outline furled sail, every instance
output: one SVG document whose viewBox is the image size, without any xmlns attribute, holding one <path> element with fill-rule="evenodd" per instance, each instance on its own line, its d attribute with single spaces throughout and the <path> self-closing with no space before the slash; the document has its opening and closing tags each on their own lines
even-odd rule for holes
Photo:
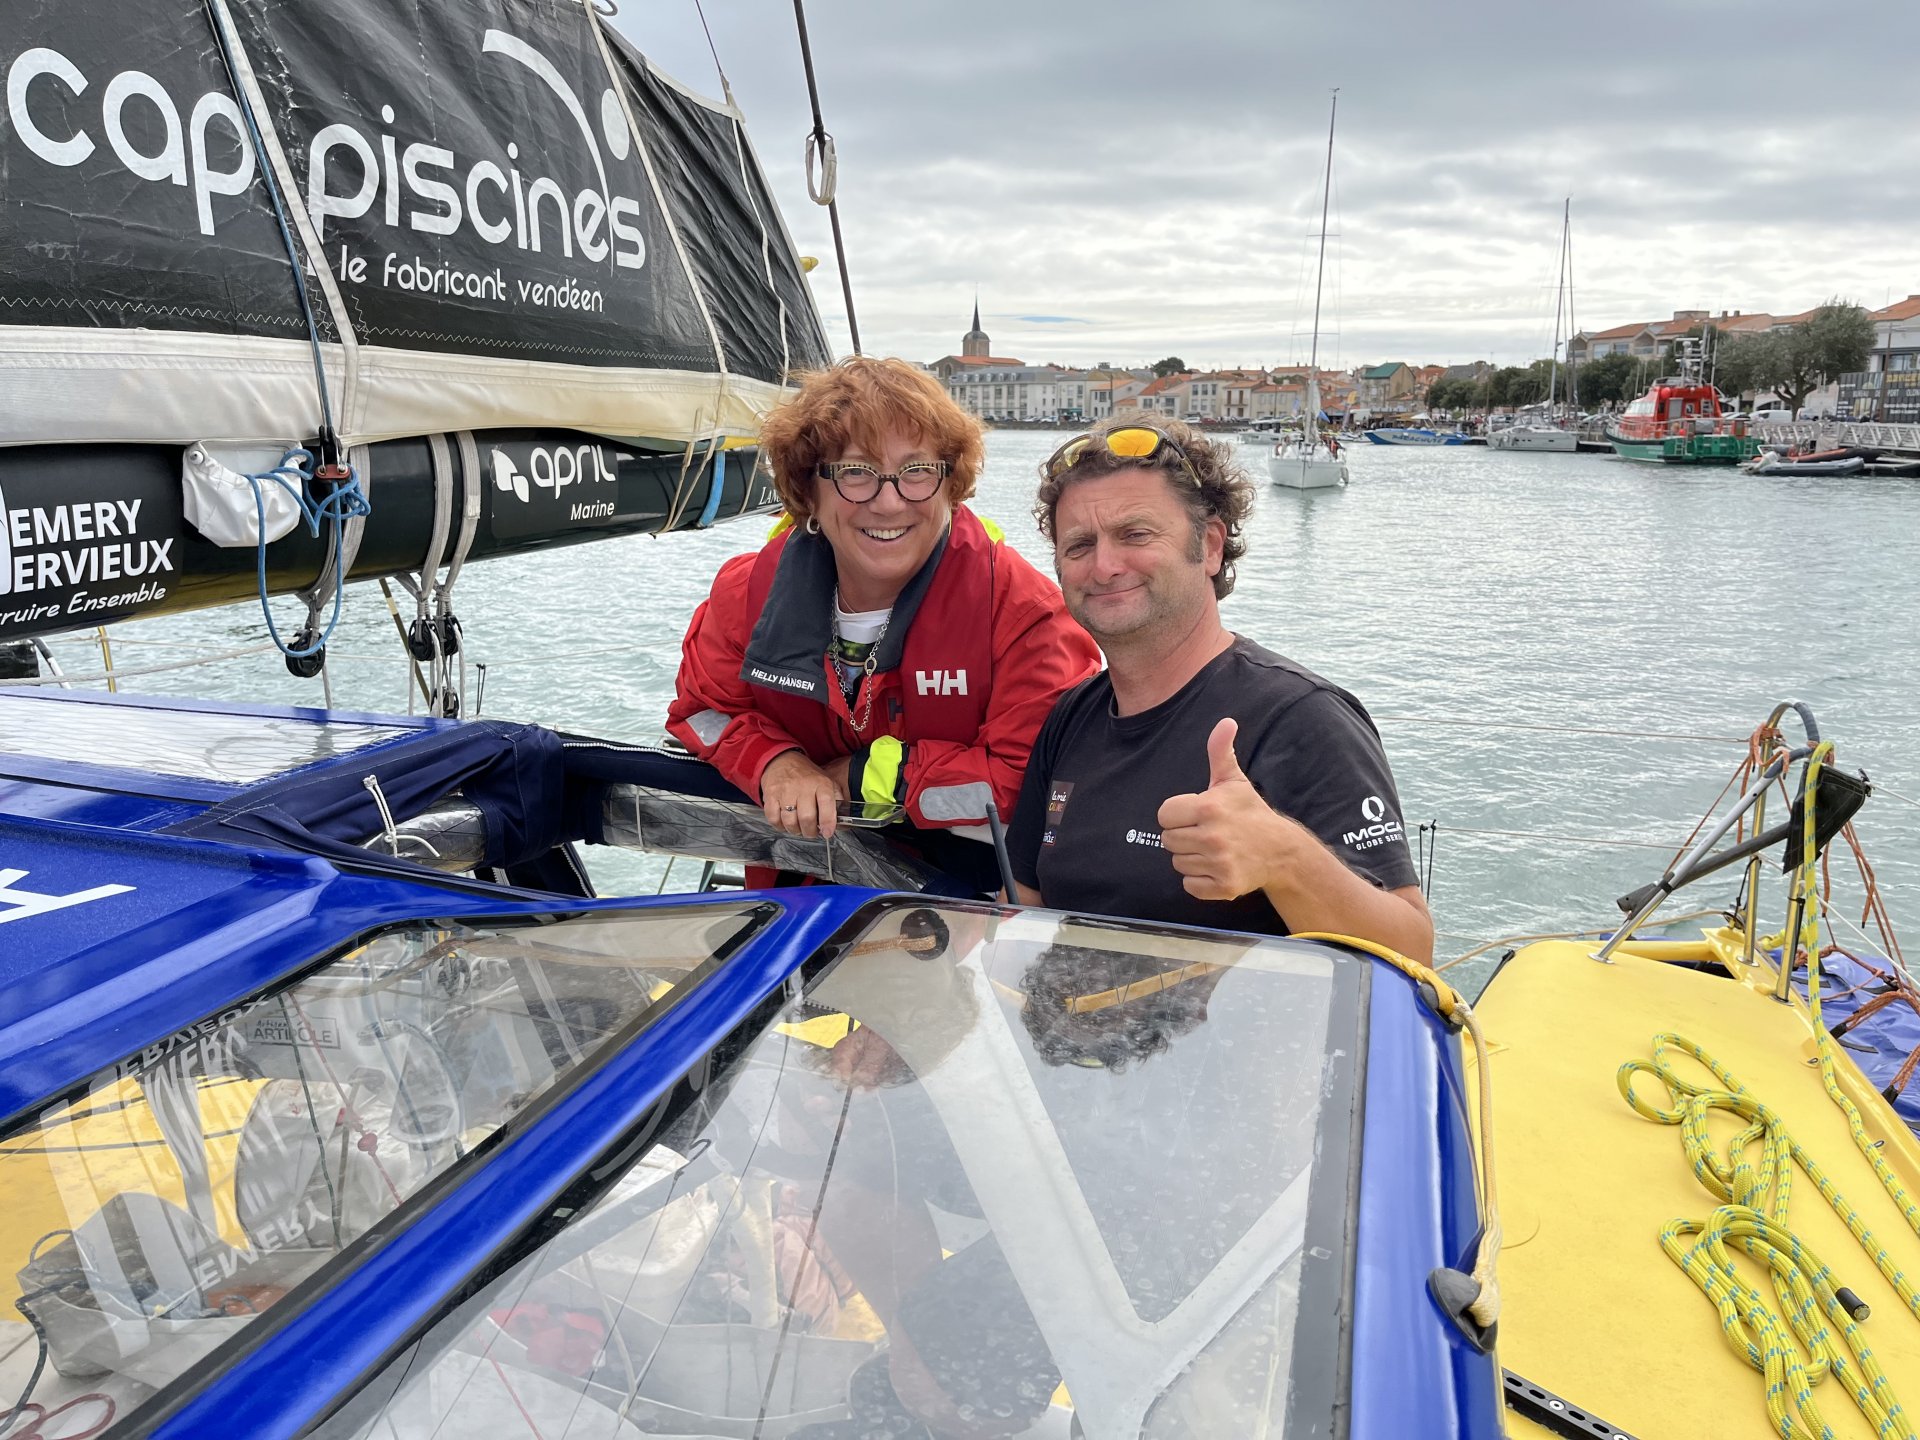
<svg viewBox="0 0 1920 1440">
<path fill-rule="evenodd" d="M 305 274 L 343 438 L 355 442 L 500 425 L 549 426 L 692 441 L 722 431 L 750 436 L 789 367 L 825 359 L 820 325 L 735 111 L 692 96 L 658 74 L 577 0 L 326 0 L 326 4 L 243 0 L 21 0 L 4 47 L 8 125 L 0 131 L 0 373 L 0 442 L 278 440 L 316 433 L 322 417 L 275 191 Z"/>
<path fill-rule="evenodd" d="M 228 476 L 273 464 L 284 448 L 335 435 L 373 501 L 365 560 L 349 557 L 348 573 L 429 550 L 433 524 L 405 524 L 409 510 L 440 516 L 480 554 L 625 530 L 702 523 L 772 502 L 738 452 L 729 477 L 711 458 L 752 437 L 792 370 L 826 363 L 829 351 L 799 263 L 734 107 L 697 97 L 659 73 L 581 0 L 17 0 L 0 47 L 6 109 L 0 152 L 0 640 L 156 609 L 142 600 L 73 611 L 69 603 L 164 586 L 182 603 L 182 558 L 209 548 L 181 501 L 183 456 Z M 269 546 L 275 589 L 315 578 L 299 536 Z M 426 475 L 431 506 L 396 491 Z M 251 546 L 225 569 L 253 570 Z"/>
</svg>

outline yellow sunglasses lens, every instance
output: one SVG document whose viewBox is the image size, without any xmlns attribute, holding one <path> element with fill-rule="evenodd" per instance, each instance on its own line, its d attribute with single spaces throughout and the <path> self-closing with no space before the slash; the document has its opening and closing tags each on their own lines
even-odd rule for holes
<svg viewBox="0 0 1920 1440">
<path fill-rule="evenodd" d="M 1045 464 L 1044 472 L 1050 479 L 1059 475 L 1072 468 L 1085 453 L 1092 437 L 1083 435 L 1069 441 L 1058 449 Z"/>
<path fill-rule="evenodd" d="M 1163 442 L 1158 432 L 1142 428 L 1129 428 L 1113 432 L 1106 437 L 1107 447 L 1113 454 L 1130 458 L 1142 458 L 1151 456 Z"/>
</svg>

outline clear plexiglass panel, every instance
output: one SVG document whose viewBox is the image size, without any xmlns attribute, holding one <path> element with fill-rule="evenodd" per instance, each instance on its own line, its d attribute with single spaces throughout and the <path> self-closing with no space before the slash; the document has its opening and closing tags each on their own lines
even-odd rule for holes
<svg viewBox="0 0 1920 1440">
<path fill-rule="evenodd" d="M 159 1388 L 214 1351 L 440 1175 L 461 1163 L 543 1094 L 575 1077 L 650 1023 L 771 917 L 774 906 L 726 903 L 487 925 L 410 924 L 383 932 L 297 980 L 142 1051 L 0 1140 L 0 1407 L 22 1394 L 48 1409 L 92 1395 L 75 1413 L 126 1420 Z"/>
<path fill-rule="evenodd" d="M 0 692 L 0 754 L 116 767 L 149 773 L 249 785 L 313 762 L 344 755 L 416 732 L 409 728 L 358 722 L 142 708 L 138 706 L 32 698 Z"/>
<path fill-rule="evenodd" d="M 665 1124 L 662 1141 L 597 1200 L 343 1403 L 320 1433 L 383 1440 L 440 1436 L 636 1440 L 645 1435 L 846 1440 L 867 1436 L 1244 1436 L 1283 1434 L 1304 1265 L 1345 1270 L 1343 1227 L 1308 1238 L 1317 1154 L 1342 1154 L 1353 1098 L 1358 966 L 1306 945 L 1112 926 L 1049 914 L 897 902 L 796 1000 L 771 1001 L 698 1098 Z"/>
</svg>

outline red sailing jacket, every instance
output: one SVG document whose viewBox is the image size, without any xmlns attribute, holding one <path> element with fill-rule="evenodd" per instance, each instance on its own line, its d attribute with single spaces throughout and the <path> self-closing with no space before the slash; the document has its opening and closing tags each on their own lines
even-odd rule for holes
<svg viewBox="0 0 1920 1440">
<path fill-rule="evenodd" d="M 1004 817 L 1012 813 L 1033 740 L 1059 694 L 1101 668 L 1097 647 L 1065 610 L 1057 588 L 962 505 L 930 558 L 897 598 L 871 673 L 849 709 L 828 656 L 835 568 L 825 538 L 790 529 L 756 552 L 726 561 L 688 628 L 667 730 L 745 793 L 758 798 L 762 771 L 776 755 L 798 746 L 817 764 L 847 763 L 852 796 L 874 798 L 881 787 L 901 801 L 917 827 L 950 827 L 983 824 L 988 785 Z"/>
</svg>

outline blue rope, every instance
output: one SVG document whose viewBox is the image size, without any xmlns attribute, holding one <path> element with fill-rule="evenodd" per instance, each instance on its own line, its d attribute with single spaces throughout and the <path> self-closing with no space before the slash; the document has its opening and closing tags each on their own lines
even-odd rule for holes
<svg viewBox="0 0 1920 1440">
<path fill-rule="evenodd" d="M 311 657 L 324 649 L 339 622 L 343 606 L 345 577 L 343 531 L 347 520 L 370 514 L 370 506 L 353 467 L 348 466 L 349 479 L 317 502 L 309 498 L 307 487 L 312 480 L 313 453 L 299 446 L 287 449 L 279 467 L 245 477 L 252 487 L 256 506 L 257 532 L 257 578 L 261 606 L 272 641 L 284 655 L 295 659 Z M 278 633 L 268 602 L 266 519 L 263 484 L 276 483 L 294 500 L 311 536 L 319 538 L 324 521 L 332 520 L 336 579 L 333 611 L 324 633 L 306 649 L 291 648 Z"/>
<path fill-rule="evenodd" d="M 303 447 L 288 448 L 278 468 L 246 477 L 253 487 L 258 523 L 258 588 L 263 616 L 275 646 L 287 657 L 301 660 L 322 652 L 340 620 L 344 599 L 344 565 L 337 562 L 333 612 L 323 635 L 307 649 L 288 647 L 278 632 L 268 602 L 263 482 L 277 483 L 293 497 L 313 536 L 318 539 L 324 519 L 334 521 L 333 556 L 343 557 L 342 532 L 346 519 L 368 515 L 371 510 L 354 466 L 346 463 L 347 480 L 333 487 L 326 498 L 316 503 L 308 498 L 314 455 Z M 337 438 L 319 325 L 286 204 L 248 92 L 241 82 L 235 55 L 240 45 L 216 3 L 206 5 L 254 154 L 257 171 L 271 202 L 308 338 L 321 415 L 320 445 L 329 461 L 336 459 Z"/>
</svg>

